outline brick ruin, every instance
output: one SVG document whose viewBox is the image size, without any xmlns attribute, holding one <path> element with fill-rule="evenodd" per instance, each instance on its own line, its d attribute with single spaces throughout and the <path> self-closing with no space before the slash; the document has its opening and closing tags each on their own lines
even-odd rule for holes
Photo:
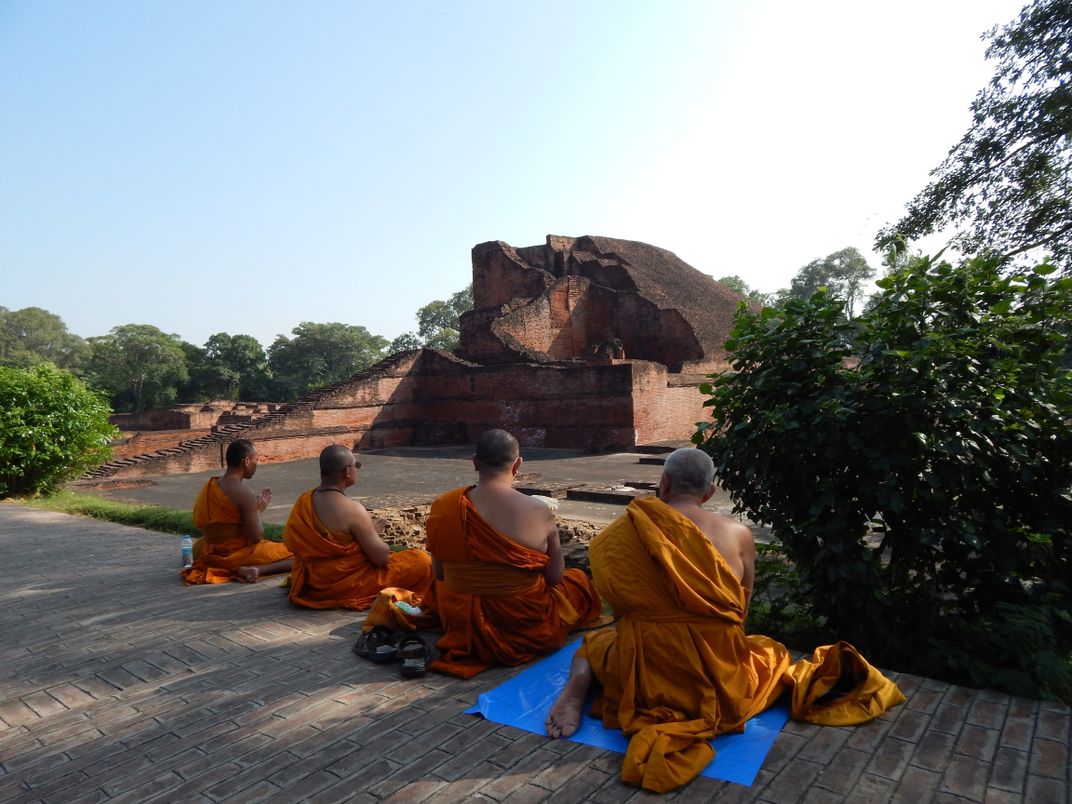
<svg viewBox="0 0 1072 804">
<path fill-rule="evenodd" d="M 639 242 L 592 236 L 574 238 L 549 235 L 543 245 L 517 249 L 501 241 L 479 244 L 472 250 L 474 309 L 462 316 L 460 346 L 455 354 L 428 348 L 395 354 L 351 378 L 246 420 L 218 422 L 206 433 L 154 452 L 115 459 L 90 474 L 89 481 L 211 470 L 221 467 L 227 443 L 240 436 L 254 440 L 265 463 L 315 457 L 325 445 L 342 442 L 359 450 L 472 443 L 485 428 L 502 427 L 514 433 L 523 445 L 605 451 L 689 437 L 706 414 L 698 387 L 707 375 L 728 368 L 724 344 L 740 296 L 667 251 Z"/>
</svg>

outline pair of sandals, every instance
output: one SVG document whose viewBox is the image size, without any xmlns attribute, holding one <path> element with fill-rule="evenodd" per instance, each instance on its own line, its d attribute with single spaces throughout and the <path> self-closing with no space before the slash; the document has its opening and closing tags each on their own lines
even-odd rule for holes
<svg viewBox="0 0 1072 804">
<path fill-rule="evenodd" d="M 416 634 L 401 635 L 382 626 L 376 626 L 370 630 L 361 632 L 353 648 L 354 654 L 378 663 L 401 662 L 400 671 L 404 678 L 416 678 L 424 675 L 427 671 L 430 660 L 428 645 Z"/>
</svg>

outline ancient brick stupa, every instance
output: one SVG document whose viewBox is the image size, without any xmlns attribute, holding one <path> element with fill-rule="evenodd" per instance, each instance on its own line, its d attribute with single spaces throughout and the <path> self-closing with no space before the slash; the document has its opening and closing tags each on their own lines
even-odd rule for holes
<svg viewBox="0 0 1072 804">
<path fill-rule="evenodd" d="M 316 456 L 329 443 L 344 443 L 360 450 L 397 446 L 467 444 L 489 426 L 512 430 L 523 445 L 608 450 L 689 437 L 706 414 L 698 387 L 706 375 L 727 368 L 724 348 L 740 296 L 667 251 L 643 243 L 596 236 L 568 237 L 549 235 L 545 244 L 517 249 L 499 240 L 478 245 L 472 250 L 474 309 L 461 317 L 461 343 L 455 354 L 426 348 L 396 354 L 347 380 L 316 391 L 255 422 L 220 426 L 210 435 L 183 442 L 177 447 L 106 465 L 97 477 L 146 475 L 213 469 L 221 465 L 226 444 L 238 436 L 255 439 L 264 462 Z"/>
<path fill-rule="evenodd" d="M 544 245 L 516 249 L 501 241 L 480 244 L 473 249 L 473 284 L 475 309 L 463 317 L 460 354 L 469 360 L 487 363 L 530 361 L 541 363 L 616 356 L 659 363 L 672 373 L 704 374 L 723 369 L 726 356 L 722 346 L 730 329 L 739 295 L 692 267 L 671 252 L 642 243 L 596 236 L 574 238 L 549 235 Z"/>
</svg>

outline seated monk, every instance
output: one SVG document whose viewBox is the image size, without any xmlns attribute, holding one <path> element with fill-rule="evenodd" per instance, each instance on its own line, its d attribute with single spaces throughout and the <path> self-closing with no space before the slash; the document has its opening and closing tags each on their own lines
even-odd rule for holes
<svg viewBox="0 0 1072 804">
<path fill-rule="evenodd" d="M 601 601 L 589 578 L 580 569 L 565 570 L 557 526 L 549 506 L 511 488 L 522 461 L 517 440 L 504 430 L 489 430 L 480 437 L 472 461 L 478 473 L 478 484 L 445 493 L 434 502 L 426 523 L 428 545 L 437 582 L 425 608 L 435 610 L 444 632 L 436 645 L 443 654 L 430 667 L 461 678 L 468 678 L 494 665 L 515 666 L 560 648 L 570 630 L 591 624 L 601 615 Z"/>
<path fill-rule="evenodd" d="M 750 530 L 740 522 L 700 508 L 714 493 L 714 467 L 709 456 L 696 448 L 677 450 L 666 459 L 658 498 L 634 500 L 623 514 L 590 543 L 589 556 L 596 586 L 615 611 L 616 626 L 589 634 L 574 657 L 569 680 L 544 723 L 549 737 L 571 736 L 578 727 L 586 695 L 593 680 L 600 685 L 591 716 L 601 717 L 606 728 L 621 729 L 630 740 L 622 769 L 622 781 L 661 793 L 674 789 L 696 777 L 715 756 L 708 739 L 722 733 L 743 731 L 745 722 L 774 703 L 787 686 L 793 686 L 791 709 L 793 718 L 826 725 L 849 725 L 866 721 L 904 700 L 899 690 L 845 642 L 817 649 L 814 662 L 803 659 L 791 666 L 787 648 L 766 636 L 745 635 L 744 624 L 754 573 L 754 543 Z"/>
<path fill-rule="evenodd" d="M 260 576 L 288 572 L 291 568 L 291 553 L 283 544 L 265 540 L 261 514 L 271 501 L 271 488 L 264 488 L 257 496 L 242 482 L 253 477 L 257 469 L 259 456 L 254 445 L 247 439 L 237 439 L 229 444 L 226 453 L 227 468 L 222 476 L 211 478 L 202 489 L 195 502 L 193 512 L 195 525 L 205 534 L 193 544 L 193 566 L 181 571 L 186 584 L 223 583 L 235 579 L 254 584 Z"/>
<path fill-rule="evenodd" d="M 344 490 L 355 484 L 359 465 L 350 449 L 333 444 L 322 451 L 319 458 L 321 485 L 300 496 L 293 506 L 284 530 L 283 541 L 294 553 L 289 597 L 292 603 L 312 608 L 344 608 L 362 610 L 369 608 L 379 591 L 386 587 L 405 587 L 420 595 L 426 594 L 432 581 L 430 556 L 422 550 L 409 550 L 393 553 L 377 532 L 368 511 L 358 502 L 348 497 Z"/>
</svg>

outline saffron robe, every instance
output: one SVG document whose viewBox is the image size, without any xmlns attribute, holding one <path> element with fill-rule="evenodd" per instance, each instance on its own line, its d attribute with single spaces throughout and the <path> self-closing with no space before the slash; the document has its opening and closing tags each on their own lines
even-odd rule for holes
<svg viewBox="0 0 1072 804">
<path fill-rule="evenodd" d="M 294 504 L 284 530 L 283 542 L 295 554 L 290 583 L 289 600 L 295 604 L 316 609 L 341 608 L 360 610 L 368 609 L 381 589 L 388 587 L 404 587 L 419 595 L 426 593 L 432 582 L 431 559 L 424 551 L 415 549 L 391 553 L 386 566 L 378 567 L 371 562 L 350 532 L 330 530 L 317 517 L 313 504 L 315 489 L 301 495 Z"/>
<path fill-rule="evenodd" d="M 284 545 L 267 540 L 250 545 L 243 528 L 241 511 L 218 485 L 218 478 L 212 477 L 204 486 L 196 499 L 193 509 L 194 524 L 204 534 L 194 542 L 192 567 L 181 570 L 186 585 L 226 583 L 235 577 L 235 570 L 242 566 L 263 565 L 291 558 L 291 552 Z"/>
<path fill-rule="evenodd" d="M 443 565 L 444 580 L 435 582 L 433 593 L 424 600 L 424 607 L 437 613 L 444 634 L 436 644 L 442 656 L 431 664 L 431 669 L 467 679 L 493 666 L 517 666 L 561 647 L 570 631 L 593 623 L 601 614 L 601 599 L 587 576 L 578 569 L 566 569 L 561 583 L 550 587 L 542 573 L 549 560 L 548 555 L 515 542 L 496 531 L 480 515 L 467 494 L 472 486 L 456 489 L 439 497 L 433 504 L 426 523 L 428 551 Z"/>
<path fill-rule="evenodd" d="M 590 543 L 589 554 L 595 584 L 619 617 L 615 627 L 587 635 L 581 648 L 602 688 L 591 711 L 609 728 L 620 728 L 630 741 L 622 768 L 622 781 L 664 793 L 692 780 L 715 756 L 708 739 L 722 733 L 743 731 L 745 721 L 772 705 L 788 684 L 794 686 L 791 710 L 794 719 L 830 725 L 849 725 L 866 721 L 904 700 L 899 690 L 846 643 L 819 648 L 812 661 L 802 659 L 791 666 L 788 649 L 774 639 L 744 633 L 746 592 L 724 559 L 700 529 L 680 512 L 653 497 L 631 502 L 626 512 Z M 846 693 L 840 689 L 847 681 L 851 689 Z"/>
</svg>

